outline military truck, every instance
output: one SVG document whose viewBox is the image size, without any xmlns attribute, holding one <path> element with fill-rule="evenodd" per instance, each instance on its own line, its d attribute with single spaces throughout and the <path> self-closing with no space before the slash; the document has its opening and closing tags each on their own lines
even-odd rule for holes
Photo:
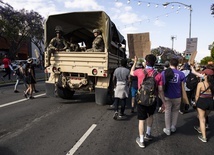
<svg viewBox="0 0 214 155">
<path fill-rule="evenodd" d="M 93 29 L 97 29 L 101 30 L 104 42 L 105 47 L 103 52 L 85 52 L 84 50 L 76 52 L 67 50 L 63 51 L 56 51 L 51 57 L 51 65 L 45 69 L 48 75 L 45 82 L 46 84 L 46 92 L 47 96 L 56 96 L 60 97 L 64 99 L 71 99 L 75 92 L 79 91 L 84 92 L 95 92 L 95 102 L 100 105 L 104 105 L 110 103 L 112 97 L 113 89 L 112 78 L 114 70 L 120 65 L 120 60 L 126 57 L 126 41 L 109 17 L 105 12 L 101 11 L 93 11 L 89 12 L 74 12 L 61 14 L 51 15 L 48 17 L 45 23 L 45 42 L 46 48 L 50 41 L 55 35 L 55 27 L 59 25 L 63 28 L 63 37 L 66 39 L 72 38 L 76 42 L 81 45 L 85 45 L 85 49 L 91 48 L 93 40 L 94 40 Z M 47 52 L 45 52 L 45 66 L 47 63 Z"/>
</svg>

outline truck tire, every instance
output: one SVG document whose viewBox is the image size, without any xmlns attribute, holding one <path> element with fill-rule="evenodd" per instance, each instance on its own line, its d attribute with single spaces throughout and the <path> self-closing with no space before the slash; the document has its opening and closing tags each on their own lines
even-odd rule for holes
<svg viewBox="0 0 214 155">
<path fill-rule="evenodd" d="M 73 95 L 74 95 L 75 91 L 71 91 L 70 89 L 66 87 L 62 87 L 62 75 L 60 75 L 56 85 L 56 92 L 57 96 L 63 99 L 72 99 Z"/>
<path fill-rule="evenodd" d="M 110 94 L 108 89 L 104 88 L 95 88 L 95 100 L 96 104 L 101 105 L 112 104 L 113 100 L 112 95 Z"/>
<path fill-rule="evenodd" d="M 59 87 L 57 87 L 57 91 L 55 92 L 57 92 L 57 96 L 63 99 L 72 99 L 73 95 L 74 95 L 75 91 L 72 91 L 67 88 Z"/>
</svg>

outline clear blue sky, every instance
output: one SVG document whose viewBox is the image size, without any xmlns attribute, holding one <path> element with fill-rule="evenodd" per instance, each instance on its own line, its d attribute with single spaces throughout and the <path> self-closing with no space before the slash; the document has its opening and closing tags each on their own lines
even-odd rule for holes
<svg viewBox="0 0 214 155">
<path fill-rule="evenodd" d="M 167 2 L 180 2 L 192 6 L 192 15 L 191 38 L 198 38 L 197 54 L 196 59 L 198 61 L 204 57 L 210 55 L 210 50 L 209 52 L 208 47 L 214 40 L 214 35 L 213 31 L 214 25 L 214 18 L 211 14 L 210 7 L 214 0 L 178 0 L 174 1 L 160 0 L 130 0 L 130 3 L 127 3 L 127 0 L 58 0 L 2 0 L 8 3 L 16 9 L 18 10 L 24 8 L 27 10 L 32 10 L 36 11 L 41 14 L 46 19 L 48 15 L 57 13 L 79 11 L 83 11 L 102 10 L 106 12 L 117 26 L 123 35 L 126 37 L 128 33 L 137 33 L 150 32 L 151 48 L 155 48 L 161 46 L 172 48 L 172 43 L 171 36 L 175 36 L 174 44 L 173 48 L 178 51 L 182 53 L 186 48 L 186 40 L 189 36 L 189 24 L 190 20 L 189 16 L 190 12 L 187 8 L 186 10 L 183 5 L 180 5 L 179 11 L 177 12 L 179 5 L 175 3 L 170 5 L 165 8 L 160 4 Z M 148 3 L 151 5 L 148 8 Z M 137 5 L 139 1 L 141 4 Z M 175 7 L 172 9 L 172 5 Z"/>
</svg>

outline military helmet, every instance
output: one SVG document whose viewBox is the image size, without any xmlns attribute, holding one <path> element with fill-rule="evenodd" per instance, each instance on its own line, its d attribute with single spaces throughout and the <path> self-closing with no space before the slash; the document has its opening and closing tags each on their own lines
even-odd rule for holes
<svg viewBox="0 0 214 155">
<path fill-rule="evenodd" d="M 60 26 L 56 26 L 55 29 L 56 34 L 58 32 L 62 32 L 62 27 Z"/>
<path fill-rule="evenodd" d="M 94 28 L 93 33 L 99 33 L 100 35 L 101 31 L 102 30 L 96 29 L 95 29 Z"/>
</svg>

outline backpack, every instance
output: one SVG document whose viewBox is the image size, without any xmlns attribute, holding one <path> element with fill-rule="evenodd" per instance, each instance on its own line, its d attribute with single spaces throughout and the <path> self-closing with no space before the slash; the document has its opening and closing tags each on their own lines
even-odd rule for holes
<svg viewBox="0 0 214 155">
<path fill-rule="evenodd" d="M 170 80 L 174 78 L 174 73 L 172 69 L 171 68 L 167 68 L 164 72 L 165 82 L 163 88 L 164 92 L 167 90 L 168 86 Z"/>
<path fill-rule="evenodd" d="M 18 68 L 15 70 L 15 74 L 18 76 L 20 76 L 21 75 L 20 68 Z"/>
<path fill-rule="evenodd" d="M 142 83 L 140 88 L 137 92 L 136 99 L 138 104 L 146 106 L 151 106 L 156 102 L 154 102 L 156 97 L 155 92 L 157 87 L 155 79 L 155 77 L 157 74 L 157 72 L 155 71 L 153 71 L 152 76 L 148 76 L 148 74 L 146 70 L 144 70 L 145 77 Z"/>
<path fill-rule="evenodd" d="M 199 81 L 199 78 L 198 80 L 197 76 L 190 72 L 186 77 L 186 86 L 188 89 L 193 90 L 196 88 Z"/>
</svg>

